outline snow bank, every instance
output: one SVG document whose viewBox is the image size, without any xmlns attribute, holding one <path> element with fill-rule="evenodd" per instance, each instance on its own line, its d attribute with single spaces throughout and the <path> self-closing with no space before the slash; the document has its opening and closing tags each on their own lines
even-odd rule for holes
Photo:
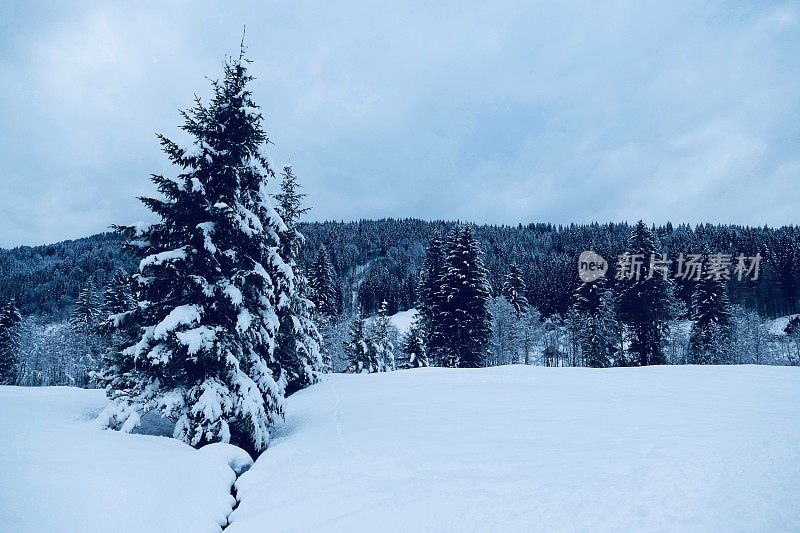
<svg viewBox="0 0 800 533">
<path fill-rule="evenodd" d="M 229 532 L 292 531 L 544 531 L 596 530 L 637 531 L 667 530 L 760 531 L 800 530 L 800 368 L 743 366 L 737 367 L 662 367 L 619 369 L 534 368 L 517 366 L 470 370 L 420 369 L 373 375 L 336 375 L 288 399 L 287 418 L 271 448 L 236 482 L 241 505 L 232 513 Z"/>
<path fill-rule="evenodd" d="M 58 387 L 34 388 L 0 387 L 0 493 L 0 530 L 12 532 L 154 532 L 161 531 L 194 533 L 218 532 L 235 504 L 229 489 L 236 477 L 233 469 L 243 470 L 249 458 L 234 446 L 198 451 L 174 439 L 144 435 L 133 435 L 96 429 L 93 419 L 106 402 L 103 391 Z"/>
</svg>

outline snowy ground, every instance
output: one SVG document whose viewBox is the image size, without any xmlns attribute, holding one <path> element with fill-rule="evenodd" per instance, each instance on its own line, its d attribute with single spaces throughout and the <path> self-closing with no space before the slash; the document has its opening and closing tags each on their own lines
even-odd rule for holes
<svg viewBox="0 0 800 533">
<path fill-rule="evenodd" d="M 228 464 L 231 446 L 215 445 L 198 451 L 172 438 L 125 434 L 97 429 L 91 420 L 106 403 L 103 391 L 58 387 L 27 388 L 0 387 L 0 478 L 0 530 L 10 532 L 114 532 L 216 532 L 224 524 L 234 502 L 229 489 L 236 476 Z"/>
<path fill-rule="evenodd" d="M 473 370 L 420 369 L 376 375 L 336 375 L 289 398 L 287 418 L 271 448 L 236 482 L 240 504 L 231 516 L 230 532 L 293 531 L 432 531 L 639 530 L 800 531 L 800 371 L 799 367 L 669 367 L 601 370 L 518 366 Z M 88 419 L 104 404 L 101 392 L 61 388 L 29 389 L 0 386 L 0 476 L 0 529 L 10 531 L 152 531 L 189 532 L 218 531 L 231 509 L 229 486 L 234 477 L 225 448 L 196 451 L 169 438 L 98 431 Z"/>
<path fill-rule="evenodd" d="M 266 526 L 275 531 L 489 531 L 635 530 L 798 531 L 800 522 L 800 369 L 781 367 L 670 367 L 602 370 L 516 366 L 474 370 L 421 369 L 377 375 L 338 375 L 291 398 L 283 437 L 237 483 L 242 503 L 232 516 L 231 532 L 257 532 Z"/>
</svg>

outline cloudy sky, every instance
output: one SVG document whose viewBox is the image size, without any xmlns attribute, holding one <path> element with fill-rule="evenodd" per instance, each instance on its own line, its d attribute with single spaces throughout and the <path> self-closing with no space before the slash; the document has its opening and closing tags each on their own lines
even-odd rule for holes
<svg viewBox="0 0 800 533">
<path fill-rule="evenodd" d="M 445 218 L 497 223 L 644 220 L 783 225 L 800 221 L 800 4 L 796 2 L 627 1 L 623 2 L 379 2 L 286 0 L 278 2 L 55 2 L 12 0 L 0 7 L 0 246 L 43 243 L 93 234 L 113 224 L 149 219 L 135 197 L 153 193 L 148 174 L 172 172 L 155 139 L 157 131 L 180 138 L 178 109 L 190 105 L 193 94 L 209 95 L 208 78 L 219 77 L 224 56 L 237 53 L 244 24 L 253 67 L 255 100 L 264 107 L 275 162 L 291 160 L 307 189 L 315 220 L 393 217 Z"/>
</svg>

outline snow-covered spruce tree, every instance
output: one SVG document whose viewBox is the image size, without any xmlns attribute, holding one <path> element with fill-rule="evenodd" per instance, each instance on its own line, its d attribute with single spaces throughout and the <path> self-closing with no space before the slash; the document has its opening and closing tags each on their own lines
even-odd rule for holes
<svg viewBox="0 0 800 533">
<path fill-rule="evenodd" d="M 69 328 L 72 334 L 71 343 L 71 356 L 74 360 L 75 369 L 83 369 L 81 375 L 88 375 L 94 377 L 96 372 L 102 365 L 103 354 L 107 351 L 108 343 L 102 331 L 103 319 L 103 303 L 96 283 L 91 278 L 86 284 L 77 297 L 69 319 Z M 79 386 L 86 385 L 83 379 L 79 380 L 79 375 L 66 374 L 67 379 L 72 383 Z"/>
<path fill-rule="evenodd" d="M 315 306 L 314 317 L 322 339 L 321 349 L 324 367 L 333 369 L 335 355 L 341 344 L 342 327 L 346 327 L 338 315 L 340 293 L 337 289 L 334 270 L 327 248 L 323 245 L 319 249 L 315 258 L 310 266 L 308 279 L 309 289 L 308 297 Z"/>
<path fill-rule="evenodd" d="M 443 312 L 443 327 L 446 343 L 444 350 L 446 366 L 472 368 L 484 366 L 489 350 L 492 331 L 492 317 L 488 306 L 491 295 L 487 271 L 481 258 L 482 251 L 469 226 L 454 229 L 450 238 L 445 272 L 442 278 L 442 300 L 446 306 Z"/>
<path fill-rule="evenodd" d="M 379 371 L 391 371 L 397 368 L 395 357 L 395 346 L 397 342 L 398 332 L 388 316 L 388 304 L 386 300 L 382 300 L 377 317 L 369 324 L 367 335 L 375 351 L 375 359 Z"/>
<path fill-rule="evenodd" d="M 512 325 L 511 331 L 514 342 L 515 350 L 512 358 L 514 362 L 530 363 L 531 340 L 530 333 L 530 306 L 526 296 L 527 289 L 522 272 L 515 262 L 510 267 L 503 284 L 501 295 L 514 307 L 516 320 Z M 522 361 L 517 361 L 517 354 L 521 351 L 523 355 Z"/>
<path fill-rule="evenodd" d="M 319 314 L 326 317 L 334 317 L 337 313 L 337 292 L 333 266 L 326 247 L 322 246 L 319 250 L 309 272 L 309 282 L 311 291 L 309 296 Z"/>
<path fill-rule="evenodd" d="M 404 356 L 403 368 L 412 368 L 425 367 L 429 366 L 424 340 L 422 322 L 420 315 L 417 315 L 412 322 L 410 328 L 403 338 L 402 349 Z"/>
<path fill-rule="evenodd" d="M 134 303 L 131 284 L 130 275 L 122 269 L 117 269 L 109 281 L 103 293 L 103 306 L 101 324 L 102 329 L 113 328 L 114 317 L 120 314 L 125 313 L 133 309 Z"/>
<path fill-rule="evenodd" d="M 164 152 L 180 170 L 177 178 L 151 176 L 163 198 L 142 198 L 143 203 L 161 219 L 157 224 L 119 228 L 142 258 L 135 276 L 137 307 L 123 320 L 138 332 L 138 340 L 123 350 L 117 375 L 109 376 L 107 390 L 111 402 L 100 416 L 100 423 L 128 432 L 139 424 L 141 414 L 154 410 L 176 421 L 174 436 L 196 447 L 216 441 L 230 442 L 256 454 L 268 445 L 270 427 L 283 416 L 282 368 L 273 354 L 279 329 L 277 310 L 281 298 L 291 291 L 293 271 L 279 253 L 287 226 L 272 207 L 265 185 L 275 176 L 264 151 L 268 143 L 259 107 L 253 102 L 246 60 L 242 54 L 225 62 L 223 79 L 212 83 L 213 97 L 207 106 L 197 97 L 193 108 L 181 113 L 185 120 L 183 129 L 194 138 L 192 149 L 186 149 L 163 136 L 159 136 Z"/>
<path fill-rule="evenodd" d="M 94 280 L 90 278 L 86 283 L 84 287 L 79 293 L 75 301 L 73 309 L 70 315 L 70 326 L 76 334 L 85 334 L 96 331 L 100 324 L 101 320 L 103 303 L 100 297 L 97 286 Z"/>
<path fill-rule="evenodd" d="M 489 307 L 493 320 L 491 350 L 490 356 L 487 360 L 486 366 L 492 366 L 510 364 L 515 364 L 519 362 L 519 355 L 522 349 L 519 335 L 524 325 L 518 318 L 516 308 L 504 297 L 495 297 L 490 300 Z"/>
<path fill-rule="evenodd" d="M 668 333 L 669 321 L 675 314 L 675 303 L 672 280 L 668 276 L 658 272 L 651 272 L 651 256 L 657 260 L 661 257 L 654 235 L 643 222 L 639 221 L 633 230 L 629 239 L 626 252 L 633 261 L 641 261 L 640 276 L 627 276 L 620 280 L 619 315 L 625 325 L 629 339 L 629 349 L 624 360 L 620 359 L 617 363 L 635 366 L 657 365 L 666 363 L 663 348 L 663 340 Z"/>
<path fill-rule="evenodd" d="M 287 280 L 291 282 L 278 300 L 277 313 L 280 325 L 275 352 L 275 357 L 283 372 L 283 379 L 287 396 L 317 381 L 319 372 L 323 371 L 324 367 L 320 350 L 322 339 L 313 318 L 314 305 L 306 296 L 309 290 L 306 278 L 295 262 L 304 239 L 298 228 L 300 217 L 311 209 L 302 207 L 303 200 L 306 195 L 299 192 L 300 186 L 291 166 L 284 166 L 282 175 L 281 192 L 273 197 L 277 200 L 276 210 L 288 228 L 280 234 L 280 253 L 286 265 L 290 266 L 293 279 Z"/>
<path fill-rule="evenodd" d="M 573 297 L 573 312 L 571 316 L 571 326 L 578 338 L 584 365 L 590 367 L 609 367 L 619 358 L 620 344 L 620 326 L 616 317 L 615 301 L 612 292 L 607 288 L 605 278 L 600 278 L 594 281 L 582 283 L 576 290 Z"/>
<path fill-rule="evenodd" d="M 421 321 L 422 332 L 425 342 L 425 350 L 432 365 L 444 365 L 444 348 L 446 344 L 443 319 L 443 313 L 446 303 L 443 299 L 442 280 L 445 270 L 446 257 L 441 239 L 436 236 L 430 240 L 420 275 L 418 294 L 419 294 L 419 310 Z"/>
<path fill-rule="evenodd" d="M 16 383 L 18 356 L 20 342 L 21 316 L 15 304 L 14 299 L 0 305 L 0 384 L 12 384 Z"/>
<path fill-rule="evenodd" d="M 359 312 L 354 318 L 350 328 L 349 337 L 345 344 L 345 350 L 348 360 L 348 365 L 345 372 L 354 373 L 374 373 L 379 371 L 379 366 L 376 357 L 376 349 L 367 335 L 365 325 L 365 321 Z"/>
<path fill-rule="evenodd" d="M 124 349 L 139 341 L 139 332 L 135 322 L 132 318 L 136 307 L 130 275 L 120 268 L 115 272 L 104 291 L 103 310 L 99 329 L 105 340 L 105 349 L 102 355 L 102 362 L 98 371 L 92 373 L 93 379 L 107 390 L 125 390 L 131 385 L 126 381 L 135 365 L 135 360 L 125 354 Z"/>
<path fill-rule="evenodd" d="M 522 272 L 515 262 L 510 267 L 505 279 L 501 292 L 503 297 L 515 308 L 518 316 L 526 310 L 529 304 L 525 295 L 526 289 L 524 278 Z"/>
<path fill-rule="evenodd" d="M 692 315 L 693 321 L 689 344 L 689 361 L 694 364 L 728 364 L 732 362 L 733 349 L 732 342 L 732 322 L 731 307 L 727 294 L 725 281 L 721 279 L 714 279 L 707 276 L 700 279 L 695 286 L 692 297 Z"/>
</svg>

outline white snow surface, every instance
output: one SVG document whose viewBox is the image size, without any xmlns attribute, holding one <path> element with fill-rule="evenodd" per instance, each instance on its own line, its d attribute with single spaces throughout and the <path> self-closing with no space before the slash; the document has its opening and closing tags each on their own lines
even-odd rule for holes
<svg viewBox="0 0 800 533">
<path fill-rule="evenodd" d="M 767 323 L 766 328 L 768 332 L 773 335 L 780 336 L 786 336 L 785 328 L 788 326 L 789 322 L 800 315 L 790 315 L 786 316 L 779 317 Z"/>
<path fill-rule="evenodd" d="M 234 470 L 245 470 L 249 459 L 246 453 L 233 446 L 220 444 L 198 450 L 171 438 L 99 430 L 92 420 L 107 401 L 103 391 L 61 387 L 27 388 L 2 386 L 0 390 L 0 495 L 0 530 L 11 532 L 88 532 L 139 533 L 167 531 L 193 533 L 218 532 L 235 504 L 229 490 L 236 477 Z"/>
<path fill-rule="evenodd" d="M 800 531 L 800 368 L 743 366 L 731 367 L 663 367 L 608 369 L 550 368 L 516 366 L 469 370 L 427 368 L 368 375 L 334 375 L 288 399 L 287 417 L 271 447 L 236 483 L 240 505 L 231 516 L 230 532 L 302 531 Z"/>
<path fill-rule="evenodd" d="M 406 334 L 410 329 L 412 323 L 418 314 L 416 309 L 413 308 L 408 310 L 402 311 L 388 317 L 393 326 L 397 329 L 399 334 L 402 335 Z"/>
<path fill-rule="evenodd" d="M 287 399 L 287 420 L 275 428 L 272 446 L 250 467 L 250 458 L 236 447 L 219 443 L 197 450 L 171 438 L 99 430 L 91 421 L 105 402 L 103 392 L 60 387 L 42 388 L 0 387 L 0 530 L 27 532 L 192 532 L 219 531 L 229 517 L 228 532 L 308 531 L 800 531 L 800 368 L 746 366 L 589 369 L 510 366 L 487 369 L 426 368 L 371 375 L 332 375 Z M 234 472 L 242 473 L 235 485 L 240 505 L 231 515 Z"/>
</svg>

